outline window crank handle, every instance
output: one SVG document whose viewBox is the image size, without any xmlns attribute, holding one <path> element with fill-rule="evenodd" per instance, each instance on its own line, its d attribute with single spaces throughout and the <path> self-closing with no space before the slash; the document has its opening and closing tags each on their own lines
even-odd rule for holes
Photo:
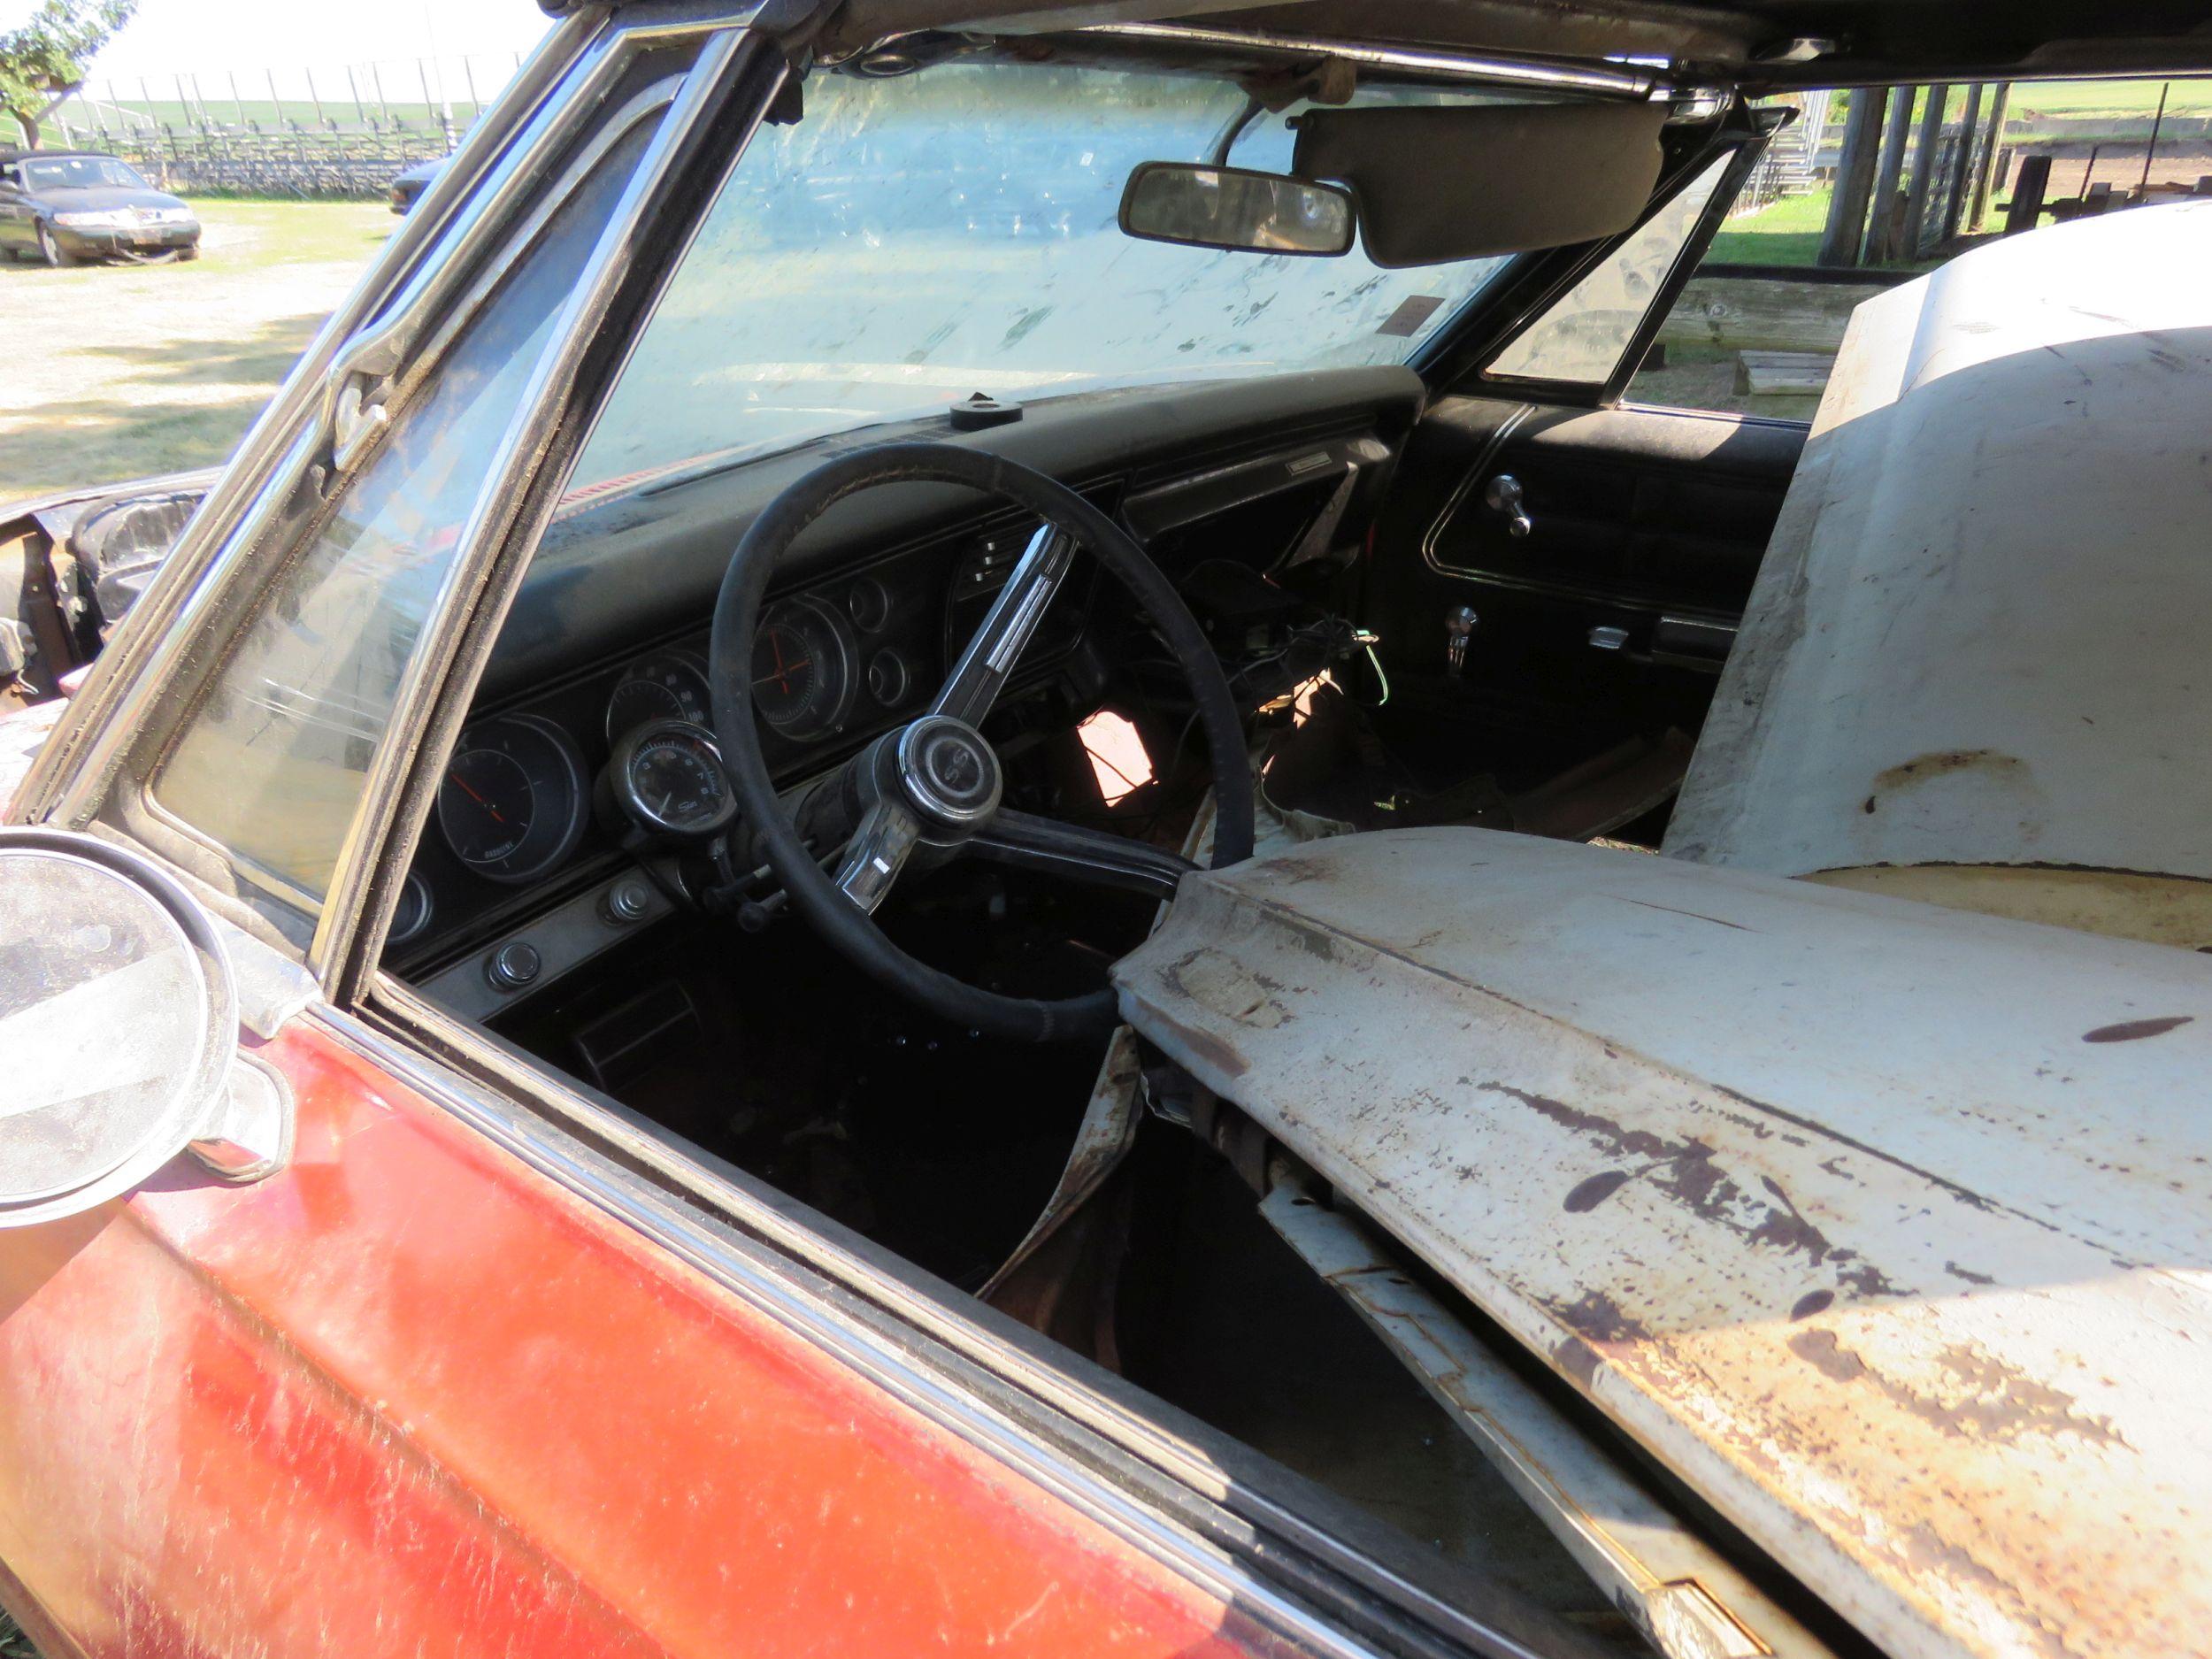
<svg viewBox="0 0 2212 1659">
<path fill-rule="evenodd" d="M 1533 520 L 1525 510 L 1524 490 L 1521 481 L 1510 474 L 1502 473 L 1489 480 L 1485 489 L 1485 502 L 1491 509 L 1505 517 L 1508 534 L 1516 539 L 1527 537 L 1532 531 Z"/>
</svg>

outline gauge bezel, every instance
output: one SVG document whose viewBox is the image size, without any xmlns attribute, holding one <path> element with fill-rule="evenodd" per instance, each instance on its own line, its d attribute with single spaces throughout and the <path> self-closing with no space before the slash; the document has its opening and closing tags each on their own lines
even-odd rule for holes
<svg viewBox="0 0 2212 1659">
<path fill-rule="evenodd" d="M 419 871 L 411 871 L 403 883 L 402 902 L 394 906 L 393 921 L 385 941 L 387 949 L 407 945 L 422 937 L 427 931 L 434 918 L 434 905 L 430 886 Z M 413 895 L 419 907 L 418 914 L 411 926 L 403 927 L 398 924 L 406 895 Z"/>
<path fill-rule="evenodd" d="M 608 786 L 617 804 L 626 817 L 653 834 L 672 839 L 703 841 L 721 833 L 737 818 L 737 802 L 724 764 L 720 746 L 708 728 L 687 720 L 667 718 L 643 723 L 629 730 L 617 741 L 609 761 Z M 647 805 L 631 772 L 639 750 L 649 741 L 663 736 L 680 736 L 699 744 L 712 759 L 722 781 L 720 805 L 711 819 L 692 824 L 672 824 Z"/>
<path fill-rule="evenodd" d="M 889 590 L 879 578 L 872 574 L 864 574 L 854 579 L 847 585 L 843 603 L 846 614 L 855 627 L 864 634 L 873 636 L 888 629 L 893 615 L 893 603 Z M 869 621 L 862 613 L 863 606 L 876 613 L 876 620 Z"/>
<path fill-rule="evenodd" d="M 864 675 L 871 698 L 885 710 L 896 710 L 910 702 L 913 694 L 915 682 L 912 670 L 904 655 L 895 648 L 885 647 L 872 654 L 864 671 Z M 877 668 L 887 664 L 898 676 L 895 693 L 887 697 L 875 685 Z"/>
<path fill-rule="evenodd" d="M 700 726 L 711 719 L 712 698 L 706 662 L 697 651 L 680 647 L 668 647 L 644 653 L 626 663 L 608 691 L 602 727 L 611 749 L 626 733 L 656 719 L 688 719 L 685 715 L 658 715 L 622 728 L 616 724 L 616 701 L 625 687 L 643 678 L 638 671 L 654 664 L 674 663 L 690 677 L 695 688 L 700 718 L 687 722 Z"/>
<path fill-rule="evenodd" d="M 574 851 L 582 836 L 589 816 L 588 777 L 580 750 L 569 733 L 552 721 L 534 714 L 497 715 L 465 730 L 441 772 L 435 809 L 442 838 L 455 859 L 474 877 L 503 886 L 524 886 L 539 879 L 566 860 Z M 503 726 L 523 730 L 543 741 L 557 760 L 569 797 L 560 836 L 527 866 L 503 872 L 463 853 L 447 819 L 447 791 L 451 769 L 470 751 L 485 747 L 488 736 Z M 545 807 L 534 787 L 531 795 L 534 814 Z"/>
<path fill-rule="evenodd" d="M 833 670 L 833 679 L 828 680 L 827 713 L 780 721 L 770 716 L 755 698 L 754 708 L 763 725 L 780 738 L 795 742 L 807 742 L 836 733 L 849 718 L 858 689 L 856 668 L 858 649 L 852 626 L 840 607 L 818 595 L 806 593 L 775 604 L 763 615 L 759 627 L 762 634 L 795 612 L 805 612 L 828 634 L 838 653 L 834 665 L 825 664 L 826 672 Z"/>
</svg>

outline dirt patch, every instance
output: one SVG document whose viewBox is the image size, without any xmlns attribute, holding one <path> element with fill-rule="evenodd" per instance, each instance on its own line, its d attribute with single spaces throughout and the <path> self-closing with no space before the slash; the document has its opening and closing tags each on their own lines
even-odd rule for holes
<svg viewBox="0 0 2212 1659">
<path fill-rule="evenodd" d="M 355 204 L 206 203 L 197 204 L 206 227 L 202 257 L 194 263 L 50 269 L 0 260 L 0 312 L 8 317 L 8 350 L 0 374 L 0 501 L 53 489 L 209 465 L 226 457 L 397 221 L 380 205 Z"/>
</svg>

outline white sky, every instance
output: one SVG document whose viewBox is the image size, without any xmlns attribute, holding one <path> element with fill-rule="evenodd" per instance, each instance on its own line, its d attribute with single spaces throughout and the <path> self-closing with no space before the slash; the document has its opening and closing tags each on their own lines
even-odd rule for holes
<svg viewBox="0 0 2212 1659">
<path fill-rule="evenodd" d="M 101 53 L 91 68 L 93 79 L 219 70 L 293 69 L 434 56 L 450 58 L 465 54 L 505 59 L 529 49 L 550 25 L 531 0 L 142 0 L 136 16 Z M 36 0 L 0 0 L 0 29 L 19 21 L 32 11 Z"/>
</svg>

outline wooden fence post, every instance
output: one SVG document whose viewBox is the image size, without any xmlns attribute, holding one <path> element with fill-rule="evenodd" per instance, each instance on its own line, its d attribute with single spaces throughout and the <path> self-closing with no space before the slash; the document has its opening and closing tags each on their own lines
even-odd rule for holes
<svg viewBox="0 0 2212 1659">
<path fill-rule="evenodd" d="M 1823 266 L 1847 266 L 1856 264 L 1863 237 L 1866 215 L 1888 88 L 1877 87 L 1855 88 L 1846 123 L 1829 212 L 1816 260 Z"/>
<path fill-rule="evenodd" d="M 1916 89 L 1909 87 L 1898 88 L 1898 96 L 1892 103 L 1883 136 L 1880 159 L 1878 165 L 1863 261 L 1867 265 L 1883 264 L 1893 258 L 1896 246 L 1897 192 L 1910 139 Z"/>
</svg>

